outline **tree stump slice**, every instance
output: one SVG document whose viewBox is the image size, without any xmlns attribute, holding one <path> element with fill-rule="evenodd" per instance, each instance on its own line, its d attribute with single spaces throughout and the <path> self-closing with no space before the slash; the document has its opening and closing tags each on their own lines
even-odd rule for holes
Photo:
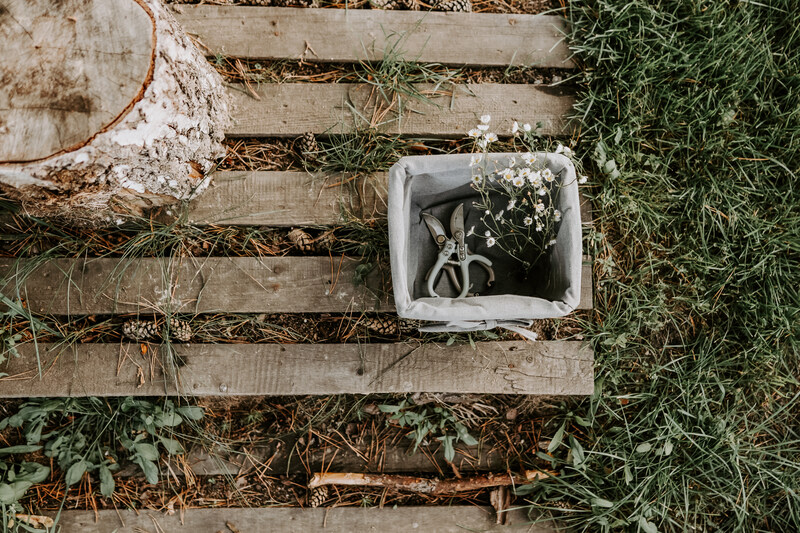
<svg viewBox="0 0 800 533">
<path fill-rule="evenodd" d="M 20 43 L 23 53 L 9 55 L 0 66 L 0 78 L 5 89 L 0 95 L 0 118 L 3 128 L 0 132 L 0 162 L 32 162 L 83 146 L 99 132 L 114 124 L 140 98 L 151 76 L 155 57 L 155 28 L 152 18 L 140 4 L 126 0 L 69 0 L 52 7 L 50 0 L 13 0 L 7 2 L 1 19 L 0 36 L 5 43 Z M 106 28 L 102 35 L 95 32 L 95 28 Z"/>
<path fill-rule="evenodd" d="M 0 190 L 38 215 L 67 215 L 72 219 L 118 220 L 117 213 L 141 214 L 144 209 L 190 199 L 209 185 L 205 174 L 225 151 L 220 142 L 230 121 L 228 99 L 220 78 L 158 0 L 0 0 L 0 40 L 9 45 L 0 62 Z"/>
</svg>

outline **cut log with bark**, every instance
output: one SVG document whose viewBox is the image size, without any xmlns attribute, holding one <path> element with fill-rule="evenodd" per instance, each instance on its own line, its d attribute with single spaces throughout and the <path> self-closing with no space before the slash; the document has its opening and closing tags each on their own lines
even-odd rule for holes
<svg viewBox="0 0 800 533">
<path fill-rule="evenodd" d="M 0 63 L 0 190 L 7 196 L 19 201 L 28 212 L 40 215 L 68 215 L 72 218 L 109 219 L 116 213 L 140 213 L 144 209 L 192 198 L 209 185 L 205 174 L 224 151 L 221 141 L 229 120 L 229 102 L 220 79 L 173 18 L 156 0 L 0 0 L 0 41 L 7 45 Z"/>
</svg>

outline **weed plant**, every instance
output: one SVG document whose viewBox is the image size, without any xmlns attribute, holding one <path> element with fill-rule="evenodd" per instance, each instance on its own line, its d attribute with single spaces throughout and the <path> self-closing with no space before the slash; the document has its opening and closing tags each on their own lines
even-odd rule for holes
<svg viewBox="0 0 800 533">
<path fill-rule="evenodd" d="M 800 531 L 800 402 L 798 338 L 800 301 L 800 200 L 797 175 L 800 160 L 800 11 L 793 1 L 744 2 L 575 0 L 569 4 L 573 48 L 586 71 L 576 115 L 582 122 L 580 153 L 594 154 L 585 167 L 597 169 L 593 197 L 599 217 L 589 243 L 595 256 L 596 317 L 587 324 L 596 356 L 596 389 L 591 399 L 570 406 L 544 457 L 560 468 L 560 476 L 525 490 L 534 508 L 551 510 L 560 519 L 582 531 Z"/>
<path fill-rule="evenodd" d="M 19 427 L 27 444 L 0 450 L 0 453 L 29 453 L 43 449 L 45 456 L 55 460 L 64 474 L 67 487 L 78 483 L 86 472 L 94 473 L 100 479 L 100 491 L 103 496 L 111 497 L 115 486 L 113 475 L 123 459 L 139 466 L 148 483 L 154 484 L 159 481 L 160 448 L 170 454 L 184 453 L 183 445 L 174 438 L 174 431 L 185 421 L 196 421 L 202 418 L 203 410 L 196 406 L 176 406 L 170 399 L 157 404 L 148 400 L 129 397 L 104 399 L 89 397 L 85 398 L 37 398 L 26 401 L 16 413 L 0 421 L 0 429 Z M 4 485 L 0 484 L 0 502 L 7 503 L 3 496 Z"/>
</svg>

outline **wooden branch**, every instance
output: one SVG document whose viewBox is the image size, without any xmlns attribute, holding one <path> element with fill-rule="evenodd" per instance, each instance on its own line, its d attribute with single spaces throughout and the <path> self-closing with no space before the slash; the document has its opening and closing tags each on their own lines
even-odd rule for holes
<svg viewBox="0 0 800 533">
<path fill-rule="evenodd" d="M 309 489 L 327 485 L 366 486 L 381 487 L 397 491 L 405 491 L 436 495 L 449 494 L 464 492 L 486 488 L 530 483 L 553 476 L 557 476 L 556 472 L 527 470 L 522 474 L 509 473 L 497 474 L 492 473 L 458 479 L 444 479 L 388 474 L 338 473 L 324 472 L 315 474 L 308 484 Z"/>
</svg>

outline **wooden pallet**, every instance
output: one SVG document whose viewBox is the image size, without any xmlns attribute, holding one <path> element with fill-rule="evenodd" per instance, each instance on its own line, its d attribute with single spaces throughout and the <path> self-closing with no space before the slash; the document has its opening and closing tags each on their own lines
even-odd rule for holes
<svg viewBox="0 0 800 533">
<path fill-rule="evenodd" d="M 173 345 L 174 354 L 186 362 L 176 372 L 164 364 L 158 347 L 135 344 L 24 345 L 20 357 L 11 359 L 0 382 L 0 397 L 164 395 L 187 394 L 198 396 L 408 392 L 417 391 L 568 395 L 587 395 L 593 391 L 592 350 L 580 341 L 478 342 L 475 347 L 403 342 L 376 344 L 265 344 Z M 352 282 L 356 261 L 343 257 L 301 257 L 54 260 L 39 267 L 19 287 L 31 310 L 57 315 L 175 312 L 186 313 L 352 313 L 393 310 L 391 298 Z M 402 43 L 410 58 L 449 65 L 575 67 L 563 39 L 564 23 L 556 16 L 501 15 L 207 6 L 175 6 L 176 16 L 208 51 L 248 58 L 346 62 L 380 59 L 392 36 L 405 31 Z M 407 531 L 410 525 L 421 531 L 489 530 L 494 526 L 488 510 L 477 507 L 387 509 L 203 509 L 170 516 L 146 512 L 66 512 L 61 520 L 65 531 L 219 531 L 228 519 L 248 531 L 304 531 L 325 525 L 331 531 Z M 326 179 L 296 172 L 218 172 L 211 189 L 189 206 L 189 219 L 196 224 L 281 226 L 337 224 L 340 204 L 358 205 L 377 217 L 384 216 L 385 174 L 377 175 L 357 196 L 340 187 L 326 187 Z M 416 112 L 378 125 L 388 133 L 447 138 L 461 138 L 483 113 L 491 113 L 495 124 L 542 121 L 545 135 L 569 135 L 571 125 L 565 120 L 574 96 L 558 87 L 490 84 L 438 87 L 433 105 L 412 104 Z M 360 124 L 351 109 L 366 105 L 370 89 L 361 85 L 296 84 L 257 86 L 259 101 L 238 85 L 229 88 L 237 105 L 231 136 L 268 137 L 351 131 Z M 591 269 L 584 267 L 581 309 L 592 308 Z M 511 512 L 511 523 L 528 531 L 550 531 L 526 525 L 527 517 Z M 24 272 L 26 263 L 0 262 L 0 272 Z M 492 46 L 477 46 L 473 35 L 492 35 Z"/>
</svg>

